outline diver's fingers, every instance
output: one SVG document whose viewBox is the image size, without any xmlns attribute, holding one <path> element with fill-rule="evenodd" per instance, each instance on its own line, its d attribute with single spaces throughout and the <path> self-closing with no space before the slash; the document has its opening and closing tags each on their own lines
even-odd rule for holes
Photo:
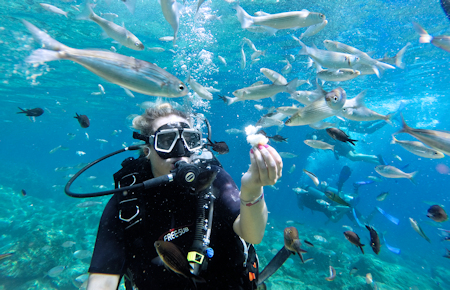
<svg viewBox="0 0 450 290">
<path fill-rule="evenodd" d="M 256 150 L 251 149 L 250 152 L 250 159 L 251 165 L 250 163 L 249 171 L 257 171 L 258 169 L 258 167 L 256 159 L 254 152 Z"/>
<path fill-rule="evenodd" d="M 264 158 L 262 155 L 261 149 L 254 147 L 253 150 L 257 166 L 257 171 L 253 173 L 256 174 L 259 176 L 259 181 L 261 184 L 261 186 L 264 186 L 267 181 L 268 177 L 268 175 L 265 160 L 264 162 Z"/>
<path fill-rule="evenodd" d="M 260 145 L 259 148 L 259 152 L 260 151 L 263 159 L 264 165 L 261 166 L 261 169 L 265 169 L 266 170 L 260 170 L 260 172 L 262 171 L 261 175 L 261 182 L 265 185 L 274 185 L 277 179 L 277 165 L 275 160 L 271 154 L 267 149 L 268 145 L 264 146 Z"/>
<path fill-rule="evenodd" d="M 274 159 L 276 163 L 277 167 L 277 178 L 279 178 L 282 176 L 283 162 L 281 157 L 279 154 L 273 147 L 269 146 L 266 149 L 268 150 Z"/>
</svg>

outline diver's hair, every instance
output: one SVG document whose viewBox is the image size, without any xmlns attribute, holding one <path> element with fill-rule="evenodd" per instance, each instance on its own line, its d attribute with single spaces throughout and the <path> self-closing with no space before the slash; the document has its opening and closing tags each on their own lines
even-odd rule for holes
<svg viewBox="0 0 450 290">
<path fill-rule="evenodd" d="M 188 114 L 184 112 L 173 108 L 173 106 L 169 103 L 162 103 L 155 106 L 156 107 L 151 107 L 147 108 L 145 112 L 141 115 L 134 118 L 132 123 L 133 127 L 141 132 L 141 134 L 148 136 L 152 135 L 154 132 L 152 126 L 155 120 L 166 116 L 175 115 L 185 119 L 191 124 L 192 124 L 191 118 Z"/>
</svg>

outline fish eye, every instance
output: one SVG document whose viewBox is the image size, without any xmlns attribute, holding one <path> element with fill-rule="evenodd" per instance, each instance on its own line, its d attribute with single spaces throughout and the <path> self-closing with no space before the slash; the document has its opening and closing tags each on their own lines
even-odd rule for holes
<svg viewBox="0 0 450 290">
<path fill-rule="evenodd" d="M 181 91 L 184 91 L 185 88 L 184 85 L 180 84 L 178 88 L 180 92 Z"/>
<path fill-rule="evenodd" d="M 140 45 L 140 43 L 139 42 L 135 42 L 135 46 L 139 47 Z"/>
<path fill-rule="evenodd" d="M 324 18 L 324 14 L 319 14 L 320 19 L 321 18 Z"/>
<path fill-rule="evenodd" d="M 334 98 L 335 101 L 338 101 L 338 99 L 336 95 Z"/>
</svg>

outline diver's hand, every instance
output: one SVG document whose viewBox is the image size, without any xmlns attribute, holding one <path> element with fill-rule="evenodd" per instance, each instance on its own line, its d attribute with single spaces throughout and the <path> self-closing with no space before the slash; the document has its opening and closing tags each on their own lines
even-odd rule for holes
<svg viewBox="0 0 450 290">
<path fill-rule="evenodd" d="M 254 147 L 250 152 L 250 156 L 251 164 L 247 172 L 243 176 L 241 180 L 241 198 L 245 200 L 250 200 L 260 194 L 263 186 L 270 185 L 274 185 L 282 175 L 282 170 L 283 164 L 282 159 L 276 150 L 272 147 L 268 145 L 258 145 L 258 148 Z"/>
</svg>

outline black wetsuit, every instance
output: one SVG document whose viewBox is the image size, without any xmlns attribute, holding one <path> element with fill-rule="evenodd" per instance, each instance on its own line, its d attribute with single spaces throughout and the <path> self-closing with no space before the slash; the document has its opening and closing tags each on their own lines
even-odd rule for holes
<svg viewBox="0 0 450 290">
<path fill-rule="evenodd" d="M 194 289 L 192 282 L 159 264 L 155 264 L 152 260 L 158 256 L 153 243 L 158 240 L 170 241 L 180 247 L 186 255 L 193 241 L 196 213 L 196 196 L 180 192 L 181 188 L 171 185 L 160 189 L 152 189 L 142 194 L 139 203 L 129 202 L 130 206 L 122 210 L 122 218 L 126 216 L 131 217 L 136 213 L 136 205 L 139 205 L 139 215 L 143 219 L 136 224 L 131 225 L 140 218 L 136 217 L 125 223 L 119 219 L 119 198 L 113 197 L 107 204 L 101 219 L 94 251 L 89 272 L 94 273 L 114 274 L 131 276 L 134 284 L 139 290 L 152 289 Z M 205 279 L 207 283 L 197 283 L 197 289 L 256 289 L 255 281 L 250 282 L 244 267 L 244 245 L 233 230 L 233 224 L 239 213 L 240 207 L 239 190 L 229 174 L 215 165 L 213 169 L 219 171 L 216 179 L 213 184 L 213 192 L 216 198 L 214 205 L 214 213 L 210 247 L 214 250 L 214 254 L 206 270 L 199 275 Z M 253 246 L 251 250 L 255 257 Z"/>
</svg>

